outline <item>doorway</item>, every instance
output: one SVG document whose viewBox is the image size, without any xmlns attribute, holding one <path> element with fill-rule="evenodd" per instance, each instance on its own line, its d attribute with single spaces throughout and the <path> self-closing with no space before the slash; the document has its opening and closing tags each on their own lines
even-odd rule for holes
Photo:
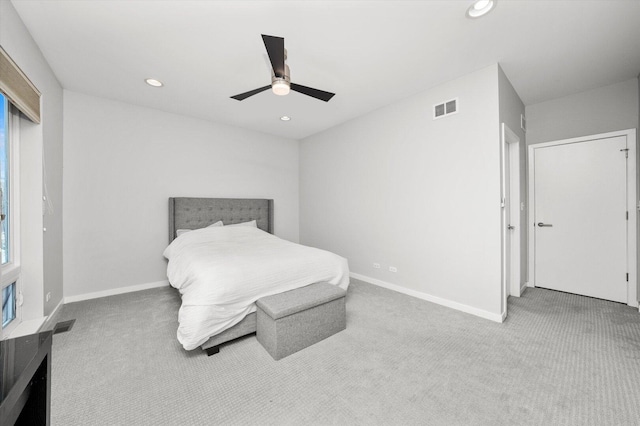
<svg viewBox="0 0 640 426">
<path fill-rule="evenodd" d="M 530 285 L 614 301 L 637 307 L 636 271 L 636 142 L 635 129 L 533 145 L 529 147 L 529 258 Z"/>
<path fill-rule="evenodd" d="M 521 202 L 520 193 L 520 138 L 503 122 L 501 128 L 501 145 L 502 181 L 501 186 L 502 230 L 502 316 L 504 321 L 507 314 L 507 299 L 509 295 L 520 296 L 520 209 Z"/>
</svg>

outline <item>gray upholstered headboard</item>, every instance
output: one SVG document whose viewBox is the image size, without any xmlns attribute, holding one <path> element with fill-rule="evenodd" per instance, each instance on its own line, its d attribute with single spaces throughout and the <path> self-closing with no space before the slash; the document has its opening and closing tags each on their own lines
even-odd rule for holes
<svg viewBox="0 0 640 426">
<path fill-rule="evenodd" d="M 240 199 L 218 198 L 198 198 L 177 197 L 169 199 L 169 242 L 176 238 L 176 229 L 197 229 L 205 227 L 221 219 L 225 225 L 256 220 L 258 228 L 273 234 L 273 200 L 267 199 Z"/>
</svg>

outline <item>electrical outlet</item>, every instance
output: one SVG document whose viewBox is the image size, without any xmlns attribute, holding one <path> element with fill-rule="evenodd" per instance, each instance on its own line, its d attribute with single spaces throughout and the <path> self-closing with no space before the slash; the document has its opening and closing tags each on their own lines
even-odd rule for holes
<svg viewBox="0 0 640 426">
<path fill-rule="evenodd" d="M 399 270 L 396 267 L 390 266 L 389 269 L 390 272 L 393 272 L 395 273 Z"/>
<path fill-rule="evenodd" d="M 379 263 L 373 263 L 373 268 L 379 269 L 381 266 Z"/>
<path fill-rule="evenodd" d="M 49 291 L 46 295 L 46 302 L 49 302 L 51 298 L 51 294 Z"/>
</svg>

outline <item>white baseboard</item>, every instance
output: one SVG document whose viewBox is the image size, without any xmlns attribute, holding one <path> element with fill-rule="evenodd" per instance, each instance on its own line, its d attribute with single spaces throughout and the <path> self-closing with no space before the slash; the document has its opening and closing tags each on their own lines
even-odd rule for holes
<svg viewBox="0 0 640 426">
<path fill-rule="evenodd" d="M 529 288 L 529 284 L 530 283 L 527 282 L 523 283 L 523 284 L 520 289 L 520 295 L 522 296 L 527 288 L 528 286 Z"/>
<path fill-rule="evenodd" d="M 75 302 L 110 296 L 126 293 L 133 292 L 155 288 L 167 286 L 169 285 L 169 281 L 166 280 L 160 281 L 124 287 L 78 295 L 64 297 L 64 304 Z"/>
<path fill-rule="evenodd" d="M 46 330 L 53 329 L 52 322 L 55 318 L 64 304 L 64 298 L 63 298 L 54 309 L 49 316 L 46 317 L 46 319 L 40 328 L 41 331 Z"/>
<path fill-rule="evenodd" d="M 503 314 L 496 314 L 480 309 L 442 298 L 425 293 L 409 289 L 380 280 L 355 273 L 350 273 L 350 277 L 375 285 L 415 297 L 424 300 L 470 314 L 499 323 L 503 322 L 506 316 L 506 312 Z"/>
</svg>

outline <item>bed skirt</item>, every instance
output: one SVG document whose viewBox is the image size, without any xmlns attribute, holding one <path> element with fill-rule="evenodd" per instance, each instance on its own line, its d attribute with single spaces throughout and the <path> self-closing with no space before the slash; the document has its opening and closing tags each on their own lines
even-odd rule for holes
<svg viewBox="0 0 640 426">
<path fill-rule="evenodd" d="M 257 326 L 256 312 L 252 312 L 245 317 L 242 321 L 230 328 L 210 338 L 204 344 L 200 345 L 203 350 L 220 345 L 224 343 L 256 332 Z"/>
</svg>

